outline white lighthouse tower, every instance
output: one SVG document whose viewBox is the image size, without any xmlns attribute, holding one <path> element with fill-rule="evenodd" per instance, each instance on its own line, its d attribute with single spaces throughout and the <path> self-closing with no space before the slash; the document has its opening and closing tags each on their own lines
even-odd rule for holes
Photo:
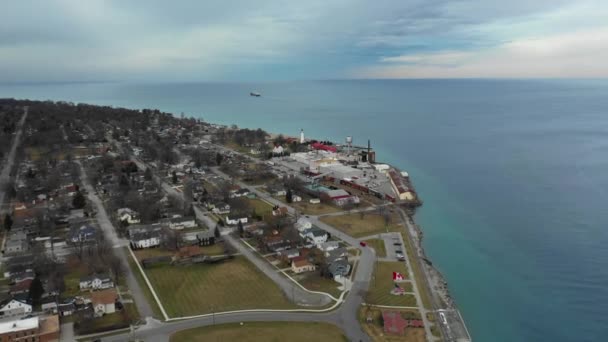
<svg viewBox="0 0 608 342">
<path fill-rule="evenodd" d="M 301 129 L 300 138 L 300 144 L 304 144 L 305 142 L 305 138 L 303 129 Z"/>
</svg>

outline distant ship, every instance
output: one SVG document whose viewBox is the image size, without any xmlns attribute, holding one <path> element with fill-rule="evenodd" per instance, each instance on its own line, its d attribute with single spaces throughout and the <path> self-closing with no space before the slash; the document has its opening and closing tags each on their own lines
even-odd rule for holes
<svg viewBox="0 0 608 342">
<path fill-rule="evenodd" d="M 259 93 L 254 92 L 250 92 L 250 96 L 257 97 L 261 97 L 261 94 Z"/>
</svg>

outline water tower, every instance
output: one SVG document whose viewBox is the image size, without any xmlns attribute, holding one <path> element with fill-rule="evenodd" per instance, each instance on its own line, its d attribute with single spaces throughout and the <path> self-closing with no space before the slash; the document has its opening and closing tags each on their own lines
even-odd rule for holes
<svg viewBox="0 0 608 342">
<path fill-rule="evenodd" d="M 351 154 L 352 144 L 352 140 L 353 142 L 352 136 L 347 136 L 346 139 L 346 145 L 348 146 L 347 153 L 349 155 Z"/>
</svg>

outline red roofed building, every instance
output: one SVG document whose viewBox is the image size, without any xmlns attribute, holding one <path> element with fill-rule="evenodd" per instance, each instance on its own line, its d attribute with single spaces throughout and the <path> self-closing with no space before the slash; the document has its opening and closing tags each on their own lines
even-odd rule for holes
<svg viewBox="0 0 608 342">
<path fill-rule="evenodd" d="M 418 320 L 413 319 L 409 320 L 408 321 L 408 326 L 410 327 L 419 328 L 423 328 L 424 326 L 424 324 L 422 320 Z"/>
<path fill-rule="evenodd" d="M 318 150 L 322 150 L 335 153 L 336 151 L 337 153 L 337 148 L 334 146 L 327 145 L 317 142 L 313 143 L 311 145 L 312 148 Z"/>
<path fill-rule="evenodd" d="M 383 320 L 384 324 L 384 331 L 386 334 L 397 335 L 403 335 L 408 324 L 406 320 L 402 318 L 401 313 L 396 311 L 382 311 Z"/>
<path fill-rule="evenodd" d="M 11 287 L 9 292 L 13 295 L 17 294 L 28 293 L 29 291 L 30 286 L 33 280 L 28 278 L 21 281 L 17 283 L 12 286 Z"/>
</svg>

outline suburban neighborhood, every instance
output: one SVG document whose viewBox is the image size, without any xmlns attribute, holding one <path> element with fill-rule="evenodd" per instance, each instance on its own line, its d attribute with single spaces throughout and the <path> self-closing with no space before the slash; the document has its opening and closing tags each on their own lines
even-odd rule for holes
<svg viewBox="0 0 608 342">
<path fill-rule="evenodd" d="M 60 102 L 23 101 L 0 99 L 0 115 L 12 115 L 3 129 L 12 133 L 11 143 L 3 147 L 0 210 L 2 225 L 0 340 L 32 335 L 39 341 L 123 341 L 127 340 L 178 341 L 181 332 L 218 324 L 290 320 L 304 325 L 322 321 L 330 323 L 320 329 L 333 329 L 352 341 L 466 341 L 471 339 L 444 285 L 434 282 L 433 271 L 420 251 L 421 233 L 411 217 L 422 203 L 407 172 L 379 162 L 370 142 L 363 146 L 353 146 L 351 137 L 343 144 L 306 138 L 303 131 L 292 137 L 232 126 L 222 126 L 148 109 L 136 110 Z"/>
</svg>

